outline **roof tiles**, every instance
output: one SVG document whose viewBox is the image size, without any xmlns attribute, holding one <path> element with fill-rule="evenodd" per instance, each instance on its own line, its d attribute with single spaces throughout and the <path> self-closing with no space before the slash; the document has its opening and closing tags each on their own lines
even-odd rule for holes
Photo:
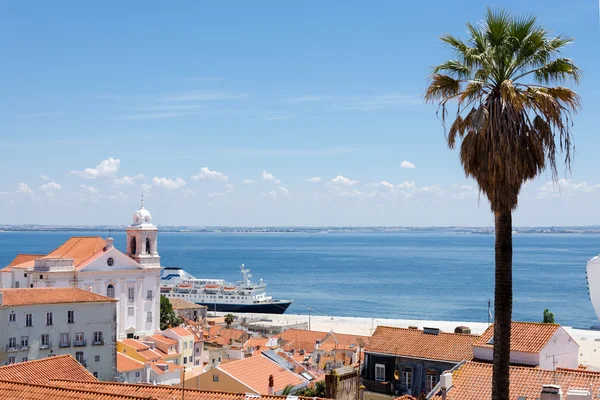
<svg viewBox="0 0 600 400">
<path fill-rule="evenodd" d="M 71 237 L 67 241 L 44 257 L 42 258 L 73 258 L 75 267 L 79 266 L 82 262 L 96 254 L 103 251 L 106 246 L 105 240 L 99 236 L 94 236 L 90 237 L 85 236 Z"/>
<path fill-rule="evenodd" d="M 475 335 L 448 333 L 430 334 L 426 333 L 422 330 L 380 326 L 379 325 L 365 348 L 365 352 L 369 352 L 425 359 L 458 362 L 464 360 L 471 360 L 473 357 L 472 345 L 479 337 Z"/>
<path fill-rule="evenodd" d="M 512 351 L 536 353 L 540 352 L 561 325 L 555 324 L 535 323 L 527 322 L 512 322 L 511 327 L 511 341 L 510 346 Z M 488 344 L 494 333 L 494 325 L 492 324 L 481 336 L 474 344 L 474 346 L 492 348 L 494 344 Z"/>
<path fill-rule="evenodd" d="M 145 364 L 126 355 L 117 351 L 117 371 L 121 373 L 126 372 L 139 370 L 144 368 Z"/>
<path fill-rule="evenodd" d="M 63 400 L 67 399 L 80 400 L 115 400 L 138 399 L 144 399 L 151 400 L 152 398 L 148 396 L 144 397 L 138 396 L 112 394 L 63 388 L 54 386 L 26 383 L 6 381 L 0 381 L 0 397 L 4 400 Z"/>
<path fill-rule="evenodd" d="M 94 382 L 98 380 L 84 367 L 70 355 L 62 355 L 24 362 L 0 367 L 0 380 L 8 380 L 18 382 L 41 383 L 46 383 L 50 380 L 55 379 L 74 379 L 84 381 Z"/>
<path fill-rule="evenodd" d="M 75 303 L 102 302 L 117 302 L 117 300 L 91 292 L 77 288 L 10 288 L 8 289 L 0 289 L 3 295 L 2 302 L 2 306 L 16 306 L 46 304 Z"/>
</svg>

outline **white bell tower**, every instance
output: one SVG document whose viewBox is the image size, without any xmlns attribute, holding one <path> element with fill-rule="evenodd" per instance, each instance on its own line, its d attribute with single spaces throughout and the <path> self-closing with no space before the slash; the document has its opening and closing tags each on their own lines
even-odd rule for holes
<svg viewBox="0 0 600 400">
<path fill-rule="evenodd" d="M 127 255 L 135 260 L 146 268 L 160 268 L 160 258 L 157 247 L 157 237 L 158 229 L 155 225 L 151 223 L 152 218 L 150 212 L 144 208 L 143 195 L 140 209 L 134 212 L 132 224 L 126 228 L 127 236 Z"/>
</svg>

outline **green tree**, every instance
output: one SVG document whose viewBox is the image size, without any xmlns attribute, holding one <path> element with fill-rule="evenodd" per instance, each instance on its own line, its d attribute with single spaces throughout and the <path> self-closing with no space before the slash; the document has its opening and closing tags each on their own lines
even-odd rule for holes
<svg viewBox="0 0 600 400">
<path fill-rule="evenodd" d="M 233 323 L 235 318 L 233 317 L 235 316 L 229 313 L 224 316 L 224 321 L 226 324 L 227 328 L 229 328 Z"/>
<path fill-rule="evenodd" d="M 517 207 L 519 193 L 523 184 L 547 169 L 551 170 L 552 180 L 557 181 L 556 155 L 560 150 L 568 169 L 571 164 L 572 139 L 570 130 L 571 116 L 580 108 L 580 98 L 574 91 L 558 84 L 567 81 L 580 82 L 581 72 L 570 59 L 562 57 L 560 51 L 573 40 L 565 36 L 551 37 L 546 29 L 538 25 L 534 16 L 514 16 L 505 11 L 488 10 L 483 21 L 477 25 L 467 24 L 468 39 L 464 41 L 449 34 L 442 35 L 441 40 L 452 49 L 456 57 L 434 68 L 425 95 L 425 101 L 438 104 L 443 125 L 446 126 L 448 102 L 455 102 L 457 108 L 446 137 L 448 147 L 453 150 L 460 139 L 459 157 L 466 176 L 476 180 L 480 192 L 489 200 L 495 220 L 495 255 L 494 338 L 492 400 L 507 400 L 509 396 L 510 333 L 512 310 L 512 213 Z"/>
<path fill-rule="evenodd" d="M 294 387 L 294 385 L 289 384 L 285 386 L 281 393 L 281 396 L 287 396 L 291 394 Z"/>
<path fill-rule="evenodd" d="M 180 325 L 182 321 L 179 317 L 177 317 L 169 300 L 165 295 L 161 295 L 160 300 L 160 329 L 163 330 Z"/>
<path fill-rule="evenodd" d="M 543 313 L 543 323 L 549 323 L 553 324 L 555 323 L 554 314 L 547 309 L 545 309 Z"/>
</svg>

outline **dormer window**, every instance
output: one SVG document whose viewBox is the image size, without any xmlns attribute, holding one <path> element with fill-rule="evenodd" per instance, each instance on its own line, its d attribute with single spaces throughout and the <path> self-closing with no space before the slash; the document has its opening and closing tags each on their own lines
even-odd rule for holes
<svg viewBox="0 0 600 400">
<path fill-rule="evenodd" d="M 146 252 L 147 254 L 151 254 L 151 245 L 150 238 L 146 238 Z"/>
</svg>

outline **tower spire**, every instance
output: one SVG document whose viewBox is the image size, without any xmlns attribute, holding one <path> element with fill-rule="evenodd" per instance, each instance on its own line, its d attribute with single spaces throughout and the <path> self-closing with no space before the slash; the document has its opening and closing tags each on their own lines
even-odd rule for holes
<svg viewBox="0 0 600 400">
<path fill-rule="evenodd" d="M 144 207 L 144 204 L 143 193 L 141 196 L 141 209 L 145 208 Z"/>
</svg>

